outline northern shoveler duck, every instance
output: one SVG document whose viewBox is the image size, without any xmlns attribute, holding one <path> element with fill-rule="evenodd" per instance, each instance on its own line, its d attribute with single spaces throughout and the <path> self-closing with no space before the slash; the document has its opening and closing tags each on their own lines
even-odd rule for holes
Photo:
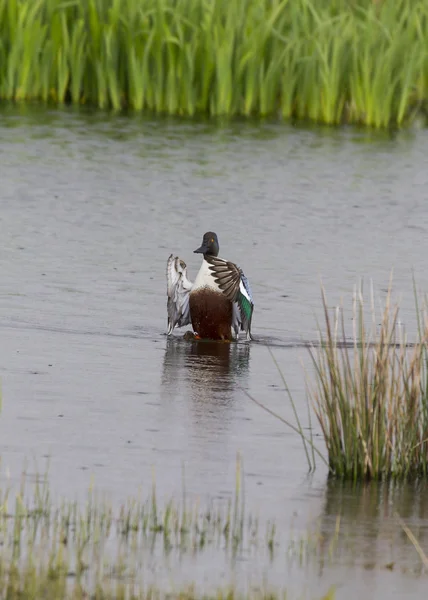
<svg viewBox="0 0 428 600">
<path fill-rule="evenodd" d="M 193 252 L 203 254 L 203 261 L 195 281 L 193 284 L 188 280 L 186 263 L 177 256 L 170 255 L 167 264 L 167 289 L 168 335 L 170 335 L 175 327 L 181 327 L 191 323 L 197 338 L 230 341 L 233 329 L 237 340 L 240 330 L 245 331 L 247 340 L 251 339 L 251 324 L 254 305 L 248 281 L 241 269 L 233 263 L 218 257 L 219 247 L 217 235 L 213 232 L 206 232 L 203 237 L 202 245 Z"/>
</svg>

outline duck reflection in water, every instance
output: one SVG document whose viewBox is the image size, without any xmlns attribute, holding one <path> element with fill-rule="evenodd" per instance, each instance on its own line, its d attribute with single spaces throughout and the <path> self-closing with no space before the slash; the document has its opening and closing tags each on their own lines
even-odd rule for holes
<svg viewBox="0 0 428 600">
<path fill-rule="evenodd" d="M 173 396 L 180 394 L 188 397 L 189 393 L 194 403 L 198 405 L 214 408 L 216 406 L 227 406 L 232 403 L 237 385 L 245 385 L 244 380 L 248 373 L 250 353 L 250 344 L 224 343 L 205 341 L 191 341 L 181 338 L 168 338 L 163 364 L 162 387 Z"/>
</svg>

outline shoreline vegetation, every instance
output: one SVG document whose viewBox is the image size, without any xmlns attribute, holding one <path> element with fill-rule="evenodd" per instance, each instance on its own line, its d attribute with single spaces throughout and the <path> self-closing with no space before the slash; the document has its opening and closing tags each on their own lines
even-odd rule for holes
<svg viewBox="0 0 428 600">
<path fill-rule="evenodd" d="M 425 121 L 428 102 L 428 48 L 426 42 L 428 27 L 428 4 L 423 0 L 53 0 L 0 0 L 0 100 L 13 102 L 36 101 L 51 104 L 89 105 L 103 109 L 145 111 L 156 114 L 184 116 L 270 117 L 288 120 L 304 120 L 331 125 L 354 124 L 382 128 L 406 126 L 419 116 Z"/>
</svg>

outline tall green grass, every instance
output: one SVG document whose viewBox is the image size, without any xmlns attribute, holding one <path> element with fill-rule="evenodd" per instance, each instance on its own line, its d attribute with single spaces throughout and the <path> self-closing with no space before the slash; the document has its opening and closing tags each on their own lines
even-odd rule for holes
<svg viewBox="0 0 428 600">
<path fill-rule="evenodd" d="M 367 312 L 361 291 L 355 293 L 353 315 L 354 330 L 351 344 L 346 334 L 343 311 L 337 311 L 331 318 L 323 290 L 325 329 L 321 334 L 320 347 L 310 350 L 316 378 L 309 377 L 309 392 L 326 443 L 330 473 L 335 476 L 349 480 L 383 479 L 394 478 L 402 480 L 428 476 L 428 331 L 425 324 L 419 323 L 419 337 L 416 343 L 409 344 L 403 329 L 398 323 L 398 306 L 392 306 L 389 292 L 380 324 L 377 323 L 373 301 Z"/>
<path fill-rule="evenodd" d="M 17 101 L 32 100 L 55 103 L 90 104 L 103 108 L 143 110 L 172 115 L 215 115 L 269 116 L 304 119 L 330 124 L 359 123 L 377 127 L 402 126 L 423 109 L 428 97 L 428 3 L 423 0 L 214 0 L 0 0 L 0 99 Z"/>
</svg>

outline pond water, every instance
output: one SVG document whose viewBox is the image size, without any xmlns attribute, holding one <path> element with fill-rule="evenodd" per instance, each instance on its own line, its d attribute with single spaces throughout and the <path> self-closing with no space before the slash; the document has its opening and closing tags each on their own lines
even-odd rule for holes
<svg viewBox="0 0 428 600">
<path fill-rule="evenodd" d="M 307 427 L 304 366 L 310 366 L 306 346 L 317 339 L 316 317 L 321 315 L 320 279 L 326 287 L 331 306 L 343 299 L 350 315 L 352 288 L 363 276 L 382 296 L 394 268 L 394 293 L 401 298 L 402 318 L 414 332 L 412 268 L 421 292 L 428 292 L 425 248 L 428 243 L 428 133 L 415 130 L 393 135 L 346 129 L 307 129 L 269 123 L 195 123 L 14 107 L 0 113 L 1 206 L 0 301 L 1 372 L 4 405 L 0 419 L 0 448 L 4 475 L 18 483 L 25 459 L 30 472 L 43 471 L 48 459 L 52 494 L 84 498 L 91 482 L 118 503 L 141 488 L 149 494 L 153 471 L 160 500 L 181 496 L 184 481 L 188 498 L 226 500 L 234 495 L 236 453 L 243 457 L 246 511 L 276 523 L 279 548 L 275 558 L 248 555 L 229 569 L 222 556 L 211 553 L 178 565 L 159 566 L 156 577 L 160 582 L 165 568 L 174 580 L 199 582 L 208 588 L 236 577 L 240 583 L 262 581 L 313 598 L 337 585 L 337 599 L 426 597 L 427 578 L 419 574 L 421 560 L 396 521 L 397 510 L 428 551 L 426 486 L 372 486 L 354 490 L 329 482 L 322 463 L 310 478 L 299 436 L 252 402 L 245 391 L 293 422 L 292 409 L 267 346 L 271 346 Z M 195 278 L 201 257 L 192 253 L 208 229 L 218 233 L 222 256 L 240 264 L 250 281 L 255 301 L 253 324 L 254 342 L 231 345 L 184 342 L 181 331 L 166 339 L 166 260 L 172 251 L 187 262 L 190 279 Z M 306 566 L 286 564 L 286 547 L 291 532 L 304 533 L 317 522 L 325 539 L 325 548 Z M 327 557 L 329 540 L 334 537 L 338 515 L 344 536 L 338 540 L 338 551 Z"/>
</svg>

